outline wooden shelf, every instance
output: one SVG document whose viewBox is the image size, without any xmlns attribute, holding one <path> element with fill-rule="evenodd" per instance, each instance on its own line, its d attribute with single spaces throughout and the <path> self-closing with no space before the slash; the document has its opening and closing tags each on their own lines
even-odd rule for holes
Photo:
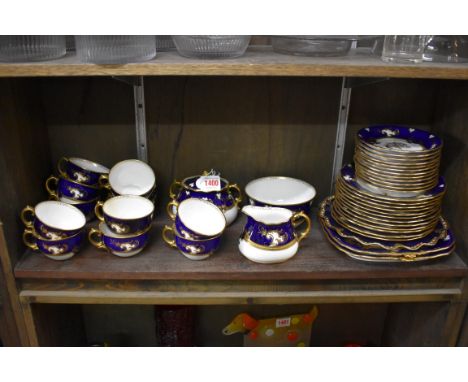
<svg viewBox="0 0 468 382">
<path fill-rule="evenodd" d="M 159 218 L 155 222 L 150 244 L 141 254 L 131 258 L 119 258 L 103 251 L 99 251 L 87 243 L 85 248 L 72 259 L 65 261 L 53 261 L 39 254 L 28 251 L 15 267 L 16 278 L 41 279 L 82 280 L 220 280 L 231 281 L 254 280 L 258 281 L 291 280 L 348 280 L 365 279 L 465 277 L 468 273 L 468 268 L 457 254 L 432 262 L 423 263 L 387 264 L 364 263 L 349 258 L 331 246 L 322 233 L 318 223 L 315 218 L 310 236 L 304 240 L 298 253 L 294 258 L 282 264 L 264 265 L 251 262 L 243 257 L 238 250 L 237 242 L 244 223 L 244 216 L 226 230 L 221 248 L 210 258 L 199 262 L 187 259 L 175 250 L 168 248 L 161 238 L 162 225 L 168 222 Z"/>
<path fill-rule="evenodd" d="M 203 60 L 183 58 L 175 52 L 160 52 L 154 60 L 148 62 L 122 65 L 104 65 L 84 64 L 78 61 L 75 55 L 69 55 L 62 59 L 44 62 L 30 63 L 0 63 L 0 77 L 44 77 L 67 76 L 195 76 L 315 76 L 338 77 L 384 77 L 407 78 L 458 79 L 468 79 L 468 64 L 443 64 L 427 63 L 411 65 L 391 64 L 384 63 L 379 57 L 358 54 L 333 58 L 319 58 L 283 55 L 274 53 L 269 47 L 250 47 L 244 56 L 236 59 L 216 60 Z"/>
</svg>

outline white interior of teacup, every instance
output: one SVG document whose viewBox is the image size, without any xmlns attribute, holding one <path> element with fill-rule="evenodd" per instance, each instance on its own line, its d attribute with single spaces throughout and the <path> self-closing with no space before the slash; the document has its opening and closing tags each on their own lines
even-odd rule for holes
<svg viewBox="0 0 468 382">
<path fill-rule="evenodd" d="M 154 204 L 149 200 L 143 197 L 138 196 L 126 195 L 111 198 L 104 203 L 103 208 L 104 213 L 112 217 L 125 220 L 132 219 L 136 219 L 144 217 L 150 215 L 154 210 Z"/>
<path fill-rule="evenodd" d="M 60 201 L 68 204 L 77 205 L 81 204 L 92 203 L 97 201 L 97 199 L 94 199 L 90 201 L 84 201 L 76 200 L 64 197 L 60 197 Z"/>
<path fill-rule="evenodd" d="M 155 174 L 149 165 L 141 161 L 131 159 L 133 160 L 127 160 L 117 163 L 111 170 L 109 174 L 109 181 L 110 185 L 114 191 L 121 195 L 141 195 L 145 194 L 151 190 L 155 183 Z"/>
<path fill-rule="evenodd" d="M 105 174 L 109 173 L 109 169 L 106 167 L 97 163 L 87 160 L 88 159 L 79 158 L 73 157 L 75 158 L 69 158 L 70 162 L 84 169 L 89 171 L 98 173 Z"/>
<path fill-rule="evenodd" d="M 222 211 L 212 203 L 200 199 L 190 198 L 192 199 L 187 199 L 180 203 L 178 210 L 179 217 L 184 225 L 191 230 L 199 234 L 207 236 L 216 236 L 223 232 L 226 226 L 226 220 Z"/>
<path fill-rule="evenodd" d="M 316 191 L 314 187 L 306 182 L 298 179 L 286 177 L 273 176 L 271 177 L 258 178 L 248 183 L 245 188 L 245 191 L 248 196 L 257 201 L 267 204 L 279 206 L 295 205 L 305 203 L 312 200 L 316 196 Z"/>
<path fill-rule="evenodd" d="M 292 218 L 293 212 L 287 209 L 278 207 L 269 207 L 251 206 L 249 205 L 242 208 L 242 212 L 252 217 L 255 221 L 261 222 L 265 224 L 270 225 L 282 224 L 287 222 Z"/>
<path fill-rule="evenodd" d="M 35 206 L 35 214 L 38 219 L 45 224 L 51 227 L 64 230 L 73 230 L 82 228 L 86 223 L 86 219 L 84 215 L 80 210 L 73 206 L 59 201 L 44 201 Z"/>
</svg>

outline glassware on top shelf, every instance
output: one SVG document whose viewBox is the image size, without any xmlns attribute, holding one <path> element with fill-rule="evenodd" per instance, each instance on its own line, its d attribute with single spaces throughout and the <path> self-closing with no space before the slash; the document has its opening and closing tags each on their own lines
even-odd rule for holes
<svg viewBox="0 0 468 382">
<path fill-rule="evenodd" d="M 382 53 L 381 57 L 383 61 L 391 63 L 419 63 L 423 62 L 423 56 L 424 50 L 428 41 L 431 36 L 427 35 L 389 35 L 385 36 Z"/>
<path fill-rule="evenodd" d="M 66 49 L 65 36 L 27 35 L 12 35 L 8 36 L 0 36 L 0 61 L 13 62 L 19 62 L 42 61 L 51 60 L 59 58 L 66 54 Z"/>
<path fill-rule="evenodd" d="M 423 55 L 423 60 L 429 62 L 440 62 L 451 63 L 468 62 L 468 36 L 442 35 L 434 35 L 429 38 L 425 47 Z"/>
<path fill-rule="evenodd" d="M 353 41 L 357 40 L 359 36 L 351 35 L 286 35 L 282 36 L 272 36 L 271 38 L 273 50 L 278 53 L 293 55 L 324 57 L 342 56 L 347 55 L 351 48 Z"/>
<path fill-rule="evenodd" d="M 249 44 L 251 36 L 239 35 L 178 35 L 176 36 L 172 36 L 173 40 L 179 54 L 185 57 L 194 58 L 210 59 L 231 58 L 242 56 L 245 52 Z"/>
<path fill-rule="evenodd" d="M 156 43 L 155 36 L 137 35 L 100 35 L 98 36 L 86 35 L 75 36 L 76 49 L 78 58 L 84 62 L 103 64 L 121 64 L 146 61 L 150 60 L 156 56 Z"/>
<path fill-rule="evenodd" d="M 160 36 L 156 36 L 156 49 L 158 52 L 163 51 L 171 51 L 176 49 L 176 48 L 173 41 L 171 36 L 169 35 L 158 35 Z"/>
</svg>

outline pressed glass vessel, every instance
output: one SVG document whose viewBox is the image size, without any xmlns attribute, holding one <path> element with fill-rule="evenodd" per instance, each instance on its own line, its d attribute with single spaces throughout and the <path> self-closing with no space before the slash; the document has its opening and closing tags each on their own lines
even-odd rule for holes
<svg viewBox="0 0 468 382">
<path fill-rule="evenodd" d="M 321 56 L 325 57 L 340 56 L 348 54 L 353 41 L 357 40 L 357 36 L 319 35 L 288 35 L 283 36 L 272 36 L 272 47 L 275 52 L 285 54 L 307 56 Z"/>
<path fill-rule="evenodd" d="M 0 61 L 17 62 L 40 61 L 50 60 L 60 58 L 66 54 L 65 36 L 28 35 L 13 35 L 9 36 L 0 36 Z"/>
<path fill-rule="evenodd" d="M 421 63 L 423 60 L 423 54 L 427 41 L 432 36 L 422 35 L 389 35 L 385 36 L 382 54 L 382 60 L 386 62 L 399 63 Z"/>
<path fill-rule="evenodd" d="M 155 57 L 156 53 L 156 45 L 155 36 L 129 35 L 108 35 L 102 36 L 81 35 L 75 37 L 76 49 L 78 58 L 84 62 L 107 64 L 122 64 L 126 63 L 147 61 Z"/>
<path fill-rule="evenodd" d="M 429 37 L 423 53 L 423 60 L 430 62 L 444 62 L 449 63 L 468 62 L 468 36 L 442 35 L 435 35 Z"/>
<path fill-rule="evenodd" d="M 196 58 L 230 58 L 242 56 L 245 52 L 250 41 L 251 36 L 231 35 L 180 35 L 172 37 L 179 54 L 185 57 Z"/>
</svg>

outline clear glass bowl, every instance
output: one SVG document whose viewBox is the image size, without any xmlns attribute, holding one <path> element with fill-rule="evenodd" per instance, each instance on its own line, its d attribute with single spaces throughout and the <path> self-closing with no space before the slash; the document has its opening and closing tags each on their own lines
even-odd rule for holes
<svg viewBox="0 0 468 382">
<path fill-rule="evenodd" d="M 175 45 L 179 54 L 185 57 L 194 58 L 232 58 L 242 56 L 245 52 L 249 44 L 251 36 L 223 35 L 206 35 L 202 36 L 198 35 L 179 35 L 177 36 L 172 36 Z"/>
<path fill-rule="evenodd" d="M 312 56 L 320 56 L 325 57 L 342 56 L 347 55 L 351 47 L 353 41 L 357 40 L 357 36 L 345 36 L 323 35 L 297 35 L 295 36 L 272 36 L 271 38 L 273 50 L 278 53 L 291 55 Z"/>
<path fill-rule="evenodd" d="M 468 62 L 468 36 L 440 35 L 434 35 L 429 37 L 423 52 L 423 61 L 432 62 L 456 63 L 463 62 Z"/>
<path fill-rule="evenodd" d="M 66 49 L 65 36 L 22 35 L 13 35 L 11 36 L 0 36 L 0 61 L 15 62 L 43 61 L 56 59 L 66 55 Z"/>
<path fill-rule="evenodd" d="M 385 62 L 392 63 L 421 63 L 423 60 L 423 53 L 428 40 L 432 36 L 424 35 L 386 35 L 384 41 L 381 59 Z"/>
<path fill-rule="evenodd" d="M 160 36 L 156 36 L 156 49 L 158 52 L 161 51 L 166 51 L 175 50 L 175 46 L 171 36 L 166 35 L 162 35 Z"/>
<path fill-rule="evenodd" d="M 84 62 L 104 64 L 120 64 L 146 61 L 156 57 L 156 43 L 155 36 L 116 35 L 102 36 L 81 35 L 75 37 L 77 55 L 80 60 Z"/>
</svg>

